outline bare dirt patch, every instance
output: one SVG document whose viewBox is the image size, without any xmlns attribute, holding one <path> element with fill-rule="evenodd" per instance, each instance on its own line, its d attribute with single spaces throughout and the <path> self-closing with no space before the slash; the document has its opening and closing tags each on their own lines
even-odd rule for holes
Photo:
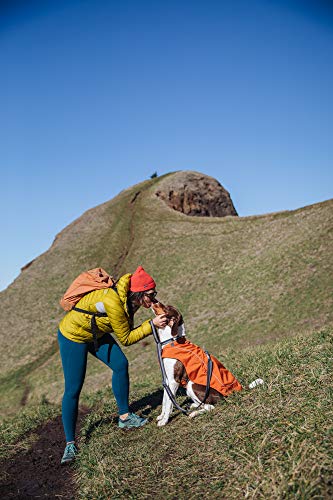
<svg viewBox="0 0 333 500">
<path fill-rule="evenodd" d="M 43 424 L 33 431 L 33 434 L 37 434 L 38 438 L 28 450 L 19 452 L 6 461 L 1 463 L 2 479 L 0 486 L 0 498 L 5 499 L 49 498 L 64 498 L 68 499 L 75 498 L 76 486 L 74 478 L 73 467 L 69 465 L 61 467 L 60 462 L 64 449 L 65 442 L 62 425 L 61 416 L 58 417 Z M 88 412 L 87 408 L 80 412 L 80 422 Z"/>
</svg>

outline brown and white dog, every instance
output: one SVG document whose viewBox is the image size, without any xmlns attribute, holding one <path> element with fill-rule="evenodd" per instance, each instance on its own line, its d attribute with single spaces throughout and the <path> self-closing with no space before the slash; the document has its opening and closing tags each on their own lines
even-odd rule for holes
<svg viewBox="0 0 333 500">
<path fill-rule="evenodd" d="M 209 393 L 204 405 L 202 403 L 206 390 L 206 386 L 192 382 L 187 375 L 186 370 L 182 362 L 177 359 L 163 357 L 163 361 L 168 380 L 169 385 L 174 397 L 180 384 L 186 387 L 186 391 L 187 395 L 193 402 L 191 406 L 192 411 L 188 416 L 192 418 L 204 412 L 214 410 L 214 405 L 223 397 L 215 388 L 210 388 Z M 160 342 L 164 342 L 185 336 L 185 326 L 181 314 L 173 306 L 166 306 L 158 302 L 152 305 L 152 309 L 156 315 L 165 314 L 168 319 L 168 323 L 166 327 L 157 329 Z M 157 416 L 158 426 L 163 426 L 167 424 L 173 409 L 173 404 L 165 389 L 164 392 L 161 415 Z"/>
</svg>

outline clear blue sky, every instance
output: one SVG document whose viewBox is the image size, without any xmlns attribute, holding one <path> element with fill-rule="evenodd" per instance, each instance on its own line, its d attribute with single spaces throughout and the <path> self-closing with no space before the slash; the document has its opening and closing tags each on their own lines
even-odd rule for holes
<svg viewBox="0 0 333 500">
<path fill-rule="evenodd" d="M 53 0 L 3 0 L 0 4 L 0 131 L 1 206 L 0 290 L 5 288 L 19 273 L 22 266 L 49 248 L 56 234 L 86 210 L 110 199 L 123 189 L 148 178 L 155 170 L 159 174 L 182 169 L 197 170 L 217 178 L 230 192 L 240 216 L 297 208 L 333 197 L 333 7 L 331 1 L 311 0 L 117 0 Z"/>
</svg>

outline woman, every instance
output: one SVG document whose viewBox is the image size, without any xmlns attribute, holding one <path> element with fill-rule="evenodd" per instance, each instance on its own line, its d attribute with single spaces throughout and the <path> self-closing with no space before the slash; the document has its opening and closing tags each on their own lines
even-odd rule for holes
<svg viewBox="0 0 333 500">
<path fill-rule="evenodd" d="M 75 310 L 69 311 L 59 324 L 58 339 L 65 381 L 65 389 L 62 404 L 62 417 L 66 441 L 66 446 L 61 462 L 63 464 L 70 462 L 74 459 L 77 452 L 75 444 L 75 432 L 78 410 L 79 397 L 83 384 L 85 376 L 88 352 L 100 360 L 112 369 L 112 387 L 119 413 L 118 426 L 123 429 L 131 429 L 146 424 L 147 420 L 129 411 L 129 389 L 128 362 L 126 357 L 118 345 L 110 334 L 112 332 L 123 345 L 128 346 L 146 337 L 152 333 L 149 319 L 136 328 L 133 327 L 133 315 L 141 307 L 150 308 L 156 296 L 155 281 L 140 265 L 133 274 L 126 274 L 119 279 L 115 287 L 93 291 L 83 296 L 77 304 L 77 308 L 87 311 L 107 313 L 105 317 L 97 317 L 96 321 L 98 329 L 98 349 L 95 348 L 91 327 L 91 316 Z M 166 316 L 162 314 L 153 318 L 154 325 L 158 328 L 163 328 L 167 322 Z"/>
</svg>

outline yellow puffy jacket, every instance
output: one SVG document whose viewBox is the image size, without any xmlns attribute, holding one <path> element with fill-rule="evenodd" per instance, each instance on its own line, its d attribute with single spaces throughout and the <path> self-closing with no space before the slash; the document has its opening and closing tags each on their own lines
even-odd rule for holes
<svg viewBox="0 0 333 500">
<path fill-rule="evenodd" d="M 135 329 L 131 329 L 131 322 L 127 306 L 127 294 L 129 289 L 131 274 L 126 274 L 120 278 L 117 284 L 117 292 L 110 288 L 93 291 L 85 295 L 76 305 L 79 308 L 93 312 L 97 312 L 96 303 L 102 302 L 108 317 L 96 317 L 96 322 L 100 332 L 99 337 L 106 333 L 114 332 L 121 344 L 128 346 L 146 337 L 152 333 L 151 326 L 148 320 Z M 59 329 L 64 336 L 70 340 L 81 343 L 94 341 L 91 330 L 91 315 L 82 313 L 72 310 L 66 314 L 59 324 Z"/>
</svg>

